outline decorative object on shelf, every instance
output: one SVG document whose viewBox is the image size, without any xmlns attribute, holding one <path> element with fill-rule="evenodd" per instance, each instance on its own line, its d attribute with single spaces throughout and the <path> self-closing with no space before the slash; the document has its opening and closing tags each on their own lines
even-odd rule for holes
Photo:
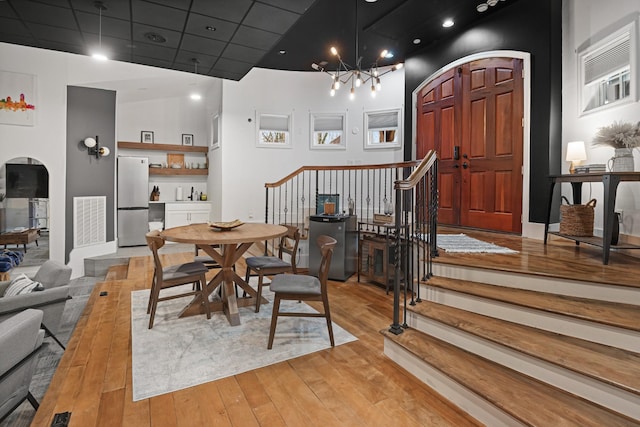
<svg viewBox="0 0 640 427">
<path fill-rule="evenodd" d="M 609 160 L 608 165 L 609 169 L 614 172 L 628 172 L 634 170 L 634 162 L 632 149 L 640 147 L 640 123 L 634 124 L 614 121 L 611 125 L 600 128 L 593 140 L 594 147 L 603 146 L 611 147 L 615 149 L 614 157 Z"/>
<path fill-rule="evenodd" d="M 110 149 L 107 147 L 100 147 L 99 143 L 99 139 L 97 135 L 93 138 L 89 137 L 84 139 L 83 143 L 87 147 L 88 155 L 93 156 L 97 159 L 101 157 L 107 157 L 110 153 Z"/>
<path fill-rule="evenodd" d="M 193 146 L 194 144 L 193 135 L 191 134 L 182 134 L 182 145 L 189 146 Z"/>
<path fill-rule="evenodd" d="M 141 131 L 141 143 L 154 143 L 154 132 L 152 131 Z"/>
<path fill-rule="evenodd" d="M 227 231 L 235 228 L 240 226 L 244 224 L 243 222 L 237 219 L 229 222 L 215 222 L 209 223 L 209 227 L 222 231 Z"/>
<path fill-rule="evenodd" d="M 160 195 L 160 191 L 158 186 L 154 186 L 151 193 L 150 197 L 150 201 L 159 201 Z"/>
<path fill-rule="evenodd" d="M 373 222 L 376 224 L 393 224 L 394 222 L 394 218 L 392 214 L 374 214 Z"/>
<path fill-rule="evenodd" d="M 587 159 L 585 146 L 584 141 L 574 141 L 568 142 L 565 161 L 571 162 L 569 172 L 571 174 L 575 173 L 575 168 L 580 165 L 582 161 Z"/>
<path fill-rule="evenodd" d="M 362 69 L 361 63 L 362 59 L 358 53 L 359 48 L 358 39 L 358 35 L 360 28 L 358 25 L 358 1 L 354 1 L 355 5 L 355 23 L 354 27 L 355 31 L 355 66 L 351 66 L 343 61 L 336 48 L 332 46 L 330 50 L 333 55 L 337 57 L 338 63 L 335 71 L 327 71 L 328 63 L 327 61 L 312 64 L 312 68 L 318 71 L 327 73 L 332 79 L 330 94 L 332 97 L 342 84 L 350 84 L 350 99 L 355 99 L 355 88 L 364 85 L 370 86 L 371 96 L 375 98 L 377 91 L 381 90 L 380 78 L 386 74 L 402 68 L 403 63 L 397 63 L 385 71 L 380 72 L 378 66 L 378 61 L 389 58 L 393 56 L 387 49 L 383 50 L 370 66 L 368 69 Z"/>
<path fill-rule="evenodd" d="M 577 204 L 571 205 L 566 197 L 562 195 L 562 201 L 567 203 L 560 206 L 560 234 L 571 236 L 581 236 L 588 237 L 593 236 L 594 220 L 594 208 L 596 204 L 596 199 L 592 199 L 585 205 Z"/>
</svg>

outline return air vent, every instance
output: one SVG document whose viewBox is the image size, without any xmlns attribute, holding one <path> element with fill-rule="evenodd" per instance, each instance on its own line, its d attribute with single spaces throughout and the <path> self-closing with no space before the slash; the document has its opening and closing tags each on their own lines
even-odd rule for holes
<svg viewBox="0 0 640 427">
<path fill-rule="evenodd" d="M 74 248 L 84 247 L 99 244 L 106 243 L 106 196 L 91 196 L 89 197 L 74 197 L 73 202 L 74 206 Z"/>
</svg>

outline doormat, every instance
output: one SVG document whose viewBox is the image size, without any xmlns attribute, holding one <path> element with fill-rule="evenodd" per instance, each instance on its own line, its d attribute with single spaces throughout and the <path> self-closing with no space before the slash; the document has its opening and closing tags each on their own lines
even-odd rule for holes
<svg viewBox="0 0 640 427">
<path fill-rule="evenodd" d="M 517 251 L 470 237 L 464 234 L 437 234 L 437 247 L 448 253 L 489 253 L 512 254 L 519 253 Z"/>
<path fill-rule="evenodd" d="M 325 349 L 331 348 L 325 318 L 311 318 L 279 317 L 272 350 L 267 350 L 267 346 L 273 303 L 273 294 L 266 285 L 263 289 L 263 296 L 270 302 L 261 306 L 259 313 L 254 313 L 254 306 L 239 308 L 241 324 L 237 326 L 230 326 L 226 316 L 220 312 L 214 313 L 209 321 L 204 314 L 178 319 L 179 312 L 185 307 L 192 297 L 180 298 L 159 302 L 153 328 L 148 330 L 149 316 L 146 312 L 149 290 L 133 291 L 131 295 L 133 401 L 144 399 L 227 377 Z M 336 346 L 357 340 L 353 335 L 333 322 L 334 337 Z M 281 311 L 316 312 L 309 305 L 295 301 L 281 301 Z M 178 287 L 173 290 L 166 290 L 164 295 L 185 290 Z"/>
</svg>

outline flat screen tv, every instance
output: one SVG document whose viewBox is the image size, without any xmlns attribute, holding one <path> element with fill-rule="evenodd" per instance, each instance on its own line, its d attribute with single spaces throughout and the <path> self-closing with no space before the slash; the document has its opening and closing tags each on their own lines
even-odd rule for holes
<svg viewBox="0 0 640 427">
<path fill-rule="evenodd" d="M 49 178 L 48 171 L 44 165 L 26 164 L 16 164 L 6 163 L 6 198 L 48 198 Z"/>
</svg>

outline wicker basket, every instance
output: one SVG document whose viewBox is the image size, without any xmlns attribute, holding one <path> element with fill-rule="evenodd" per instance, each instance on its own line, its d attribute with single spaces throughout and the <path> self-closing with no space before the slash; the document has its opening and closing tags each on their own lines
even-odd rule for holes
<svg viewBox="0 0 640 427">
<path fill-rule="evenodd" d="M 571 236 L 583 236 L 581 237 L 593 236 L 594 220 L 594 208 L 596 204 L 596 199 L 592 199 L 585 205 L 571 205 L 565 196 L 561 199 L 568 204 L 561 204 L 560 209 L 560 214 L 561 218 L 560 223 L 560 234 Z"/>
</svg>

